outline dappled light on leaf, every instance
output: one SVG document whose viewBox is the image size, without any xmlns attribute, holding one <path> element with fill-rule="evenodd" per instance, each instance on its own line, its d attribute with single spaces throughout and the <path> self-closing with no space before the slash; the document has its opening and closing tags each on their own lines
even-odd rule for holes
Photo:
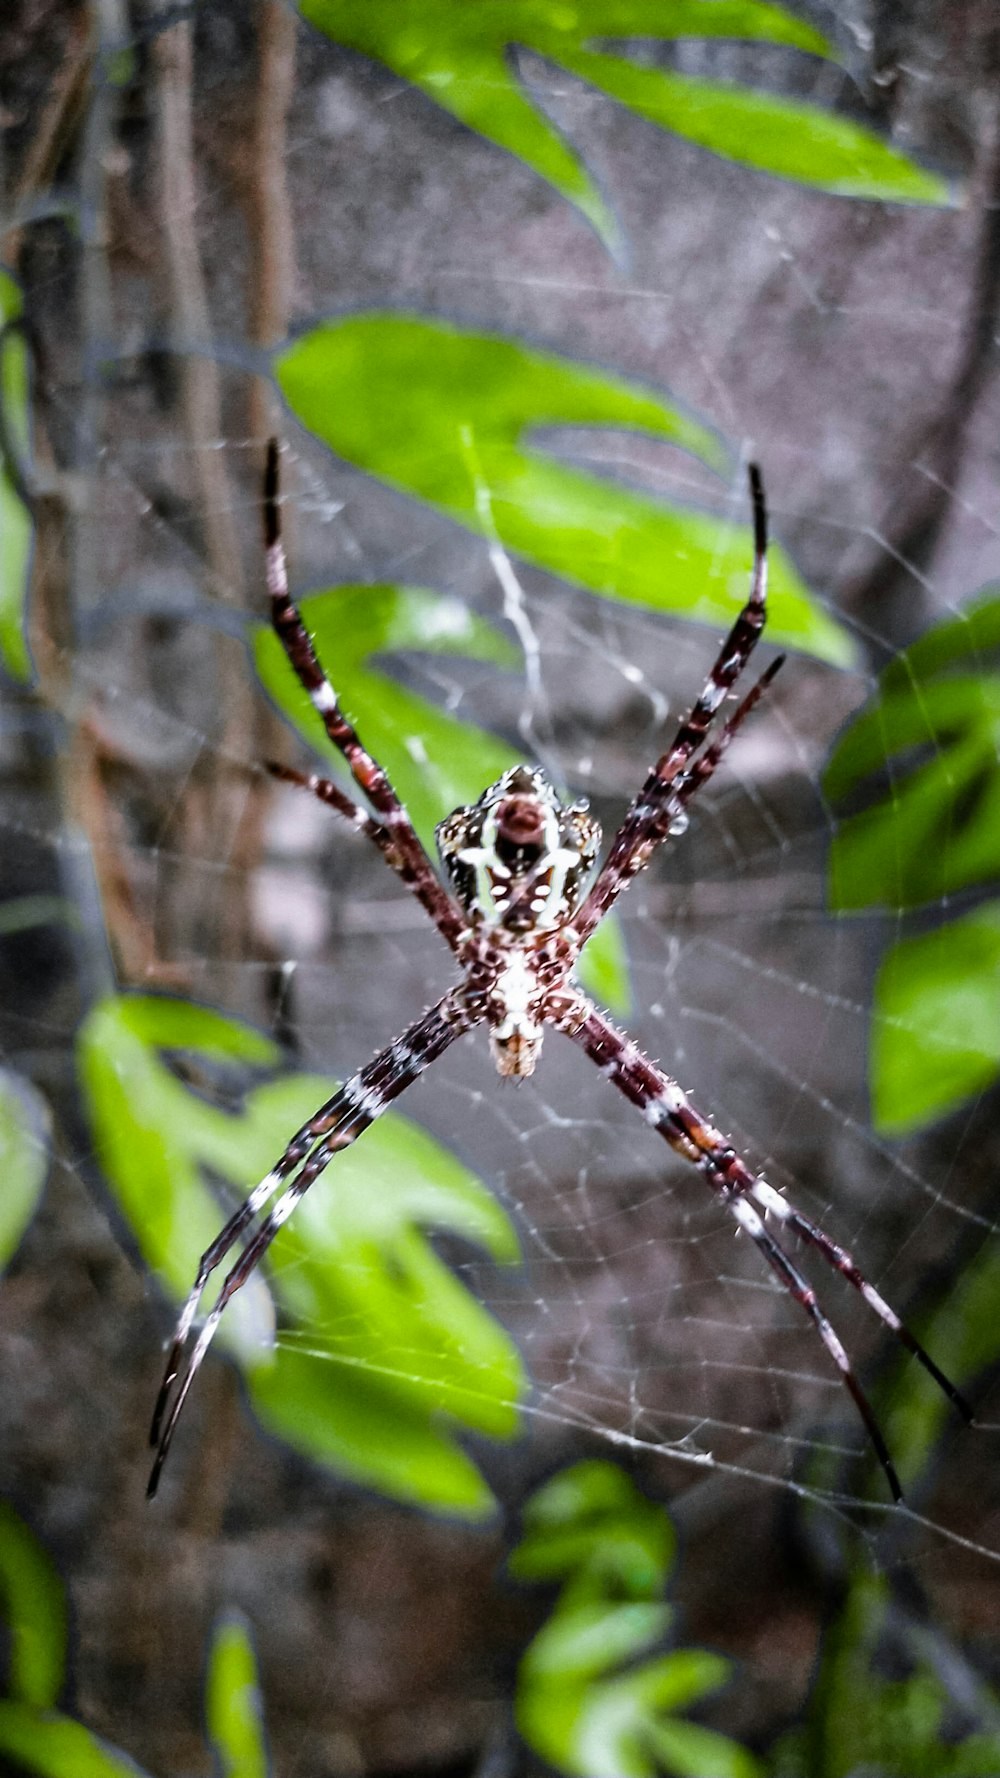
<svg viewBox="0 0 1000 1778">
<path fill-rule="evenodd" d="M 604 597 L 722 627 L 731 623 L 744 596 L 753 553 L 752 530 L 640 493 L 562 462 L 530 439 L 532 429 L 567 425 L 632 429 L 670 442 L 716 473 L 725 473 L 728 457 L 717 436 L 648 388 L 492 334 L 477 334 L 416 317 L 363 314 L 317 327 L 277 355 L 274 370 L 289 404 L 306 426 L 342 457 L 540 567 Z M 843 667 L 854 655 L 848 634 L 810 595 L 780 545 L 771 545 L 768 640 L 785 643 Z M 391 432 L 380 420 L 387 411 L 395 417 Z"/>
<path fill-rule="evenodd" d="M 471 7 L 445 0 L 299 0 L 304 16 L 330 37 L 383 63 L 471 128 L 522 159 L 586 216 L 609 246 L 617 244 L 616 221 L 578 155 L 551 124 L 520 78 L 510 52 L 528 48 L 662 128 L 732 161 L 836 194 L 933 205 L 948 200 L 947 184 L 869 130 L 816 105 L 788 102 L 733 84 L 714 83 L 682 73 L 644 65 L 627 47 L 609 47 L 609 40 L 633 38 L 656 42 L 718 38 L 777 44 L 827 59 L 834 54 L 826 37 L 784 8 L 754 0 L 675 0 L 655 7 L 646 0 L 577 0 L 570 6 L 551 0 L 479 0 Z"/>
</svg>

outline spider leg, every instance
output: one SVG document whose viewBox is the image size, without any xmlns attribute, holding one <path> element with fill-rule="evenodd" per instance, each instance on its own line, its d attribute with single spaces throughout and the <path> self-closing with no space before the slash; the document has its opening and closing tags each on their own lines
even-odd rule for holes
<svg viewBox="0 0 1000 1778">
<path fill-rule="evenodd" d="M 786 659 L 782 654 L 772 662 L 729 718 L 713 743 L 679 775 L 674 785 L 672 799 L 683 810 L 702 787 L 710 780 L 739 728 L 765 693 Z"/>
<path fill-rule="evenodd" d="M 265 770 L 278 781 L 290 784 L 307 791 L 343 816 L 356 830 L 365 834 L 384 852 L 392 842 L 388 830 L 383 828 L 333 781 L 313 773 L 306 774 L 280 762 L 268 760 L 262 762 Z"/>
<path fill-rule="evenodd" d="M 907 1350 L 914 1356 L 969 1424 L 974 1424 L 975 1416 L 969 1403 L 937 1365 L 909 1328 L 865 1277 L 848 1250 L 839 1245 L 821 1228 L 764 1180 L 756 1180 L 750 1192 L 765 1213 L 769 1212 L 807 1244 L 814 1247 L 830 1267 L 843 1275 Z"/>
<path fill-rule="evenodd" d="M 888 1328 L 919 1361 L 968 1421 L 973 1417 L 967 1403 L 897 1315 L 863 1276 L 850 1254 L 764 1180 L 756 1178 L 723 1136 L 695 1109 L 677 1083 L 651 1062 L 632 1040 L 619 1033 L 586 997 L 578 992 L 552 1009 L 552 1021 L 575 1041 L 676 1152 L 699 1167 L 720 1201 L 755 1243 L 780 1281 L 811 1319 L 857 1407 L 896 1500 L 901 1498 L 899 1479 L 871 1407 L 843 1347 L 807 1280 L 766 1226 L 760 1211 L 773 1213 L 783 1225 L 818 1250 L 829 1265 L 846 1277 Z"/>
<path fill-rule="evenodd" d="M 778 668 L 774 666 L 719 738 L 719 753 L 701 774 L 689 762 L 702 744 L 723 701 L 747 665 L 766 621 L 767 552 L 768 536 L 766 503 L 760 469 L 751 463 L 748 475 L 754 522 L 754 561 L 749 595 L 717 655 L 703 689 L 687 717 L 682 720 L 672 745 L 657 762 L 631 805 L 611 845 L 607 858 L 572 924 L 582 946 L 633 876 L 645 866 L 674 823 L 684 819 L 684 805 L 711 774 L 736 730 Z"/>
<path fill-rule="evenodd" d="M 227 1304 L 251 1274 L 295 1206 L 337 1153 L 351 1145 L 408 1086 L 462 1034 L 480 1019 L 481 1013 L 464 1002 L 459 989 L 451 991 L 358 1072 L 298 1131 L 270 1173 L 260 1182 L 203 1255 L 193 1288 L 177 1322 L 153 1416 L 150 1441 L 157 1449 L 147 1488 L 148 1498 L 154 1495 L 180 1413 Z M 227 1274 L 217 1300 L 183 1363 L 184 1354 L 204 1287 L 210 1275 L 251 1224 L 270 1197 L 288 1179 L 289 1183 Z"/>
<path fill-rule="evenodd" d="M 272 624 L 292 667 L 320 717 L 331 742 L 342 753 L 356 782 L 373 806 L 379 824 L 387 833 L 386 843 L 378 842 L 388 861 L 421 902 L 451 949 L 456 950 L 468 928 L 459 908 L 439 880 L 408 815 L 384 770 L 364 747 L 354 727 L 342 711 L 336 693 L 320 665 L 311 640 L 289 590 L 286 560 L 281 534 L 279 497 L 279 450 L 277 440 L 270 439 L 267 449 L 263 506 L 267 585 L 271 602 Z"/>
</svg>

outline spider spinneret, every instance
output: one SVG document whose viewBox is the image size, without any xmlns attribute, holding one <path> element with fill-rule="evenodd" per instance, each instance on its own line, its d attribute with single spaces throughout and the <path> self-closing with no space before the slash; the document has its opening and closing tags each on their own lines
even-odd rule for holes
<svg viewBox="0 0 1000 1778">
<path fill-rule="evenodd" d="M 749 1166 L 673 1080 L 610 1022 L 574 979 L 573 969 L 588 938 L 665 838 L 685 831 L 688 805 L 714 774 L 742 723 L 760 700 L 782 662 L 776 658 L 713 734 L 716 716 L 747 665 L 766 623 L 767 518 L 762 479 L 755 464 L 748 469 L 754 524 L 754 558 L 749 595 L 716 657 L 702 690 L 631 804 L 595 878 L 601 830 L 582 802 L 564 803 L 541 770 L 518 765 L 437 826 L 437 841 L 448 890 L 436 874 L 402 802 L 341 708 L 290 593 L 279 522 L 277 441 L 268 446 L 264 491 L 264 534 L 272 623 L 299 680 L 370 808 L 359 805 L 332 780 L 271 764 L 273 775 L 316 794 L 373 843 L 427 912 L 462 970 L 462 980 L 351 1078 L 291 1138 L 284 1152 L 205 1251 L 173 1334 L 150 1431 L 156 1453 L 147 1492 L 154 1494 L 181 1410 L 227 1304 L 262 1258 L 296 1204 L 339 1152 L 354 1142 L 459 1036 L 483 1023 L 488 1029 L 494 1062 L 500 1075 L 523 1077 L 533 1072 L 547 1024 L 575 1043 L 675 1153 L 696 1166 L 720 1207 L 753 1242 L 778 1283 L 803 1310 L 855 1403 L 895 1499 L 902 1498 L 898 1476 L 875 1416 L 839 1337 L 787 1246 L 765 1226 L 770 1214 L 784 1237 L 795 1237 L 851 1285 L 969 1422 L 974 1417 L 962 1396 L 841 1245 Z M 226 1275 L 217 1299 L 188 1350 L 203 1292 L 213 1270 L 242 1242 L 242 1251 Z"/>
</svg>

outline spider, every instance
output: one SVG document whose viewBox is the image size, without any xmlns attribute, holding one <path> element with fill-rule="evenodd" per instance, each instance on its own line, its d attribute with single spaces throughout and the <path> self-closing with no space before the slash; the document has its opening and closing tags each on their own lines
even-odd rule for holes
<svg viewBox="0 0 1000 1778">
<path fill-rule="evenodd" d="M 440 823 L 435 833 L 445 882 L 436 874 L 403 804 L 340 706 L 290 594 L 280 529 L 278 444 L 269 441 L 263 499 L 267 581 L 273 626 L 332 743 L 341 751 L 372 813 L 327 779 L 271 764 L 272 775 L 312 792 L 370 839 L 422 905 L 453 953 L 464 978 L 351 1078 L 292 1137 L 287 1148 L 204 1253 L 172 1338 L 150 1432 L 156 1454 L 147 1491 L 153 1496 L 185 1400 L 228 1303 L 248 1278 L 304 1194 L 339 1152 L 353 1143 L 459 1036 L 484 1023 L 499 1075 L 524 1078 L 534 1071 L 547 1025 L 574 1041 L 674 1151 L 696 1167 L 722 1207 L 754 1243 L 781 1284 L 806 1313 L 858 1410 L 896 1501 L 902 1497 L 898 1476 L 878 1423 L 844 1347 L 799 1266 L 766 1224 L 770 1215 L 782 1233 L 799 1238 L 852 1285 L 970 1423 L 969 1405 L 843 1247 L 749 1166 L 672 1079 L 611 1023 L 574 980 L 574 968 L 586 941 L 665 838 L 686 828 L 688 804 L 711 779 L 734 737 L 783 664 L 776 658 L 712 736 L 713 720 L 746 667 L 765 624 L 768 516 L 760 470 L 748 468 L 754 527 L 754 557 L 749 595 L 714 661 L 703 689 L 627 811 L 602 867 L 594 874 L 602 835 L 585 802 L 564 803 L 541 770 L 520 764 Z M 189 1344 L 208 1277 L 241 1241 L 243 1250 L 228 1272 L 214 1306 Z"/>
</svg>

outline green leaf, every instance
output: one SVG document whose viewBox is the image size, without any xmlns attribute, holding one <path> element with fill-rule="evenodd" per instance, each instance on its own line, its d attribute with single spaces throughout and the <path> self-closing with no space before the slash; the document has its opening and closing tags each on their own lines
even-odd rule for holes
<svg viewBox="0 0 1000 1778">
<path fill-rule="evenodd" d="M 534 1493 L 524 1509 L 522 1538 L 509 1559 L 510 1572 L 521 1580 L 545 1581 L 576 1576 L 574 1598 L 580 1598 L 580 1577 L 586 1575 L 589 1587 L 600 1595 L 616 1585 L 625 1597 L 638 1600 L 658 1599 L 674 1558 L 674 1535 L 668 1516 L 644 1497 L 618 1466 L 600 1459 L 572 1465 Z"/>
<path fill-rule="evenodd" d="M 842 808 L 830 853 L 830 900 L 839 911 L 878 907 L 899 910 L 949 902 L 955 894 L 996 881 L 1000 873 L 1000 677 L 995 658 L 1000 647 L 1000 601 L 992 591 L 918 640 L 883 672 L 876 695 L 846 728 L 833 752 L 824 776 L 825 793 Z M 1000 1067 L 1000 995 L 997 990 L 999 903 L 990 903 L 934 932 L 901 940 L 887 954 L 877 979 L 870 1071 L 874 1118 L 880 1130 L 901 1134 L 943 1115 L 993 1082 Z"/>
<path fill-rule="evenodd" d="M 100 1001 L 85 1019 L 78 1036 L 78 1064 L 98 1158 L 145 1259 L 173 1301 L 185 1300 L 201 1257 L 225 1220 L 204 1176 L 207 1167 L 223 1173 L 218 1159 L 227 1135 L 239 1122 L 197 1096 L 168 1065 L 161 1052 L 179 1051 L 200 1063 L 274 1064 L 279 1054 L 275 1046 L 248 1027 L 191 1003 L 159 997 L 121 996 Z M 258 1271 L 237 1295 L 220 1328 L 219 1339 L 246 1360 L 258 1359 L 273 1339 L 274 1315 L 268 1288 Z M 274 1154 L 241 1176 L 226 1175 L 236 1186 L 248 1187 L 264 1174 Z"/>
<path fill-rule="evenodd" d="M 510 1570 L 521 1579 L 564 1579 L 565 1584 L 551 1616 L 526 1651 L 519 1670 L 515 1709 L 519 1732 L 552 1766 L 581 1778 L 649 1778 L 662 1772 L 703 1778 L 760 1778 L 760 1767 L 749 1753 L 724 1737 L 677 1718 L 676 1713 L 718 1687 L 728 1675 L 729 1663 L 714 1654 L 687 1648 L 636 1660 L 664 1638 L 674 1614 L 662 1595 L 674 1552 L 674 1533 L 665 1512 L 645 1499 L 619 1467 L 603 1461 L 581 1462 L 553 1478 L 528 1501 L 524 1514 L 524 1536 L 510 1558 Z"/>
<path fill-rule="evenodd" d="M 520 1358 L 508 1335 L 464 1288 L 427 1242 L 423 1230 L 445 1230 L 509 1262 L 517 1257 L 517 1241 L 507 1217 L 478 1181 L 447 1151 L 399 1114 L 387 1113 L 331 1165 L 272 1245 L 269 1269 L 276 1293 L 303 1331 L 284 1334 L 276 1353 L 266 1346 L 274 1316 L 262 1273 L 255 1272 L 228 1309 L 219 1333 L 249 1290 L 257 1293 L 248 1325 L 228 1333 L 246 1369 L 252 1402 L 264 1424 L 305 1452 L 389 1493 L 434 1508 L 480 1517 L 492 1509 L 492 1498 L 473 1464 L 455 1444 L 452 1421 L 500 1439 L 515 1435 L 524 1380 Z M 199 1258 L 223 1220 L 204 1175 L 216 1175 L 242 1195 L 267 1172 L 292 1135 L 336 1090 L 331 1080 L 302 1075 L 256 1088 L 238 1117 L 209 1105 L 173 1074 L 158 1052 L 178 1049 L 195 1060 L 274 1061 L 275 1049 L 251 1029 L 183 1002 L 137 998 L 105 1002 L 90 1015 L 80 1036 L 81 1066 L 99 1153 L 145 1254 L 177 1301 L 186 1297 Z"/>
<path fill-rule="evenodd" d="M 641 1653 L 664 1634 L 672 1618 L 671 1608 L 663 1603 L 632 1602 L 616 1604 L 603 1600 L 591 1600 L 581 1604 L 560 1605 L 534 1639 L 522 1662 L 521 1674 L 525 1685 L 583 1685 Z"/>
<path fill-rule="evenodd" d="M 275 357 L 276 377 L 293 410 L 308 428 L 342 457 L 526 560 L 603 596 L 727 628 L 745 598 L 753 549 L 751 531 L 641 494 L 560 461 L 527 436 L 532 429 L 556 426 L 614 426 L 662 438 L 722 473 L 727 457 L 715 436 L 663 400 L 655 391 L 495 335 L 474 333 L 415 317 L 370 313 L 321 324 Z M 840 666 L 851 662 L 854 647 L 845 631 L 814 602 L 779 545 L 770 550 L 769 636 Z"/>
<path fill-rule="evenodd" d="M 991 901 L 937 931 L 900 941 L 886 953 L 875 986 L 871 1067 L 873 1110 L 876 1126 L 885 1133 L 900 1135 L 946 1114 L 993 1082 L 1000 1067 L 1000 901 Z"/>
<path fill-rule="evenodd" d="M 841 739 L 831 759 L 826 778 L 827 793 L 838 800 L 860 789 L 875 772 L 889 772 L 889 789 L 861 812 L 845 815 L 838 824 L 830 856 L 831 897 L 840 911 L 880 905 L 893 910 L 936 902 L 963 889 L 995 879 L 1000 870 L 1000 774 L 997 770 L 997 750 L 1000 743 L 1000 675 L 953 676 L 888 694 L 860 716 Z"/>
<path fill-rule="evenodd" d="M 220 1778 L 267 1778 L 268 1767 L 257 1666 L 251 1637 L 245 1621 L 236 1613 L 220 1619 L 215 1628 L 210 1649 L 206 1685 L 205 1713 L 209 1740 L 216 1754 Z"/>
<path fill-rule="evenodd" d="M 9 1633 L 8 1692 L 19 1703 L 44 1710 L 55 1704 L 64 1681 L 67 1632 L 64 1594 L 57 1571 L 46 1551 L 8 1504 L 0 1502 L 0 1598 Z"/>
<path fill-rule="evenodd" d="M 803 102 L 795 103 L 638 64 L 618 50 L 596 50 L 594 42 L 633 38 L 665 42 L 686 38 L 726 38 L 776 43 L 830 58 L 829 41 L 783 8 L 753 0 L 673 0 L 669 7 L 640 0 L 482 0 L 472 7 L 445 0 L 300 0 L 303 15 L 330 37 L 380 61 L 477 132 L 522 159 L 582 211 L 608 245 L 616 241 L 615 221 L 578 157 L 534 103 L 519 79 L 509 51 L 524 46 L 576 75 L 659 126 L 731 160 L 832 192 L 894 201 L 936 203 L 947 201 L 948 187 L 866 129 Z"/>
<path fill-rule="evenodd" d="M 25 609 L 28 591 L 32 533 L 31 519 L 6 470 L 0 462 L 0 660 L 12 677 L 26 683 L 31 679 L 32 670 L 25 633 Z M 0 356 L 0 391 L 7 428 L 15 448 L 26 451 L 29 437 L 28 412 L 28 365 L 23 339 L 16 333 L 5 338 Z M 21 291 L 8 273 L 0 268 L 0 327 L 20 317 L 22 310 Z"/>
<path fill-rule="evenodd" d="M 784 1739 L 776 1751 L 775 1772 L 791 1778 L 859 1778 L 862 1772 L 885 1778 L 981 1778 L 1000 1770 L 1000 1737 L 994 1729 L 1000 1715 L 1000 1700 L 993 1688 L 981 1681 L 956 1647 L 947 1651 L 947 1664 L 942 1663 L 925 1619 L 911 1617 L 901 1597 L 894 1597 L 885 1578 L 861 1567 L 852 1578 L 839 1614 L 827 1633 L 805 1728 Z M 959 1733 L 962 1724 L 989 1724 L 987 1732 Z"/>
<path fill-rule="evenodd" d="M 274 1365 L 250 1375 L 252 1402 L 264 1423 L 321 1461 L 405 1499 L 478 1518 L 492 1511 L 493 1499 L 475 1467 L 455 1443 L 442 1416 L 494 1438 L 508 1439 L 518 1432 L 518 1404 L 526 1385 L 521 1360 L 507 1333 L 460 1284 L 419 1231 L 439 1228 L 487 1250 L 496 1261 L 511 1263 L 518 1257 L 516 1237 L 502 1210 L 467 1169 L 409 1120 L 391 1112 L 379 1119 L 358 1144 L 343 1152 L 319 1186 L 307 1195 L 274 1245 L 277 1290 L 305 1331 L 282 1339 Z M 272 1126 L 271 1155 L 333 1089 L 331 1081 L 302 1077 L 257 1090 L 247 1111 Z"/>
<path fill-rule="evenodd" d="M 476 800 L 484 788 L 522 760 L 522 754 L 474 724 L 458 720 L 372 666 L 374 656 L 410 649 L 436 656 L 454 654 L 503 667 L 516 665 L 517 652 L 498 631 L 453 598 L 421 587 L 349 584 L 303 597 L 299 604 L 321 660 L 329 664 L 343 707 L 357 718 L 366 744 L 380 761 L 403 800 L 426 847 L 434 854 L 434 826 L 456 807 Z M 267 691 L 306 742 L 326 759 L 341 780 L 348 781 L 341 754 L 331 743 L 273 630 L 261 625 L 253 642 L 256 671 Z M 621 1016 L 628 1012 L 630 999 L 626 953 L 618 921 L 608 921 L 595 933 L 580 963 L 580 975 L 588 989 Z"/>
<path fill-rule="evenodd" d="M 0 1756 L 5 1755 L 24 1773 L 37 1774 L 39 1778 L 118 1778 L 144 1778 L 144 1770 L 122 1752 L 105 1744 L 76 1721 L 54 1712 L 40 1712 L 26 1704 L 4 1700 L 0 1704 Z"/>
<path fill-rule="evenodd" d="M 843 805 L 830 858 L 830 891 L 834 907 L 849 910 L 865 907 L 913 908 L 995 879 L 1000 872 L 1000 773 L 996 770 L 1000 736 L 1000 678 L 995 659 L 1000 643 L 1000 602 L 992 593 L 929 632 L 888 666 L 876 694 L 846 728 L 833 751 L 824 776 L 824 789 L 833 803 Z"/>
<path fill-rule="evenodd" d="M 30 1084 L 15 1075 L 0 1073 L 0 1270 L 6 1265 L 15 1252 L 39 1202 L 49 1168 L 50 1142 L 50 1120 L 47 1106 Z"/>
</svg>

